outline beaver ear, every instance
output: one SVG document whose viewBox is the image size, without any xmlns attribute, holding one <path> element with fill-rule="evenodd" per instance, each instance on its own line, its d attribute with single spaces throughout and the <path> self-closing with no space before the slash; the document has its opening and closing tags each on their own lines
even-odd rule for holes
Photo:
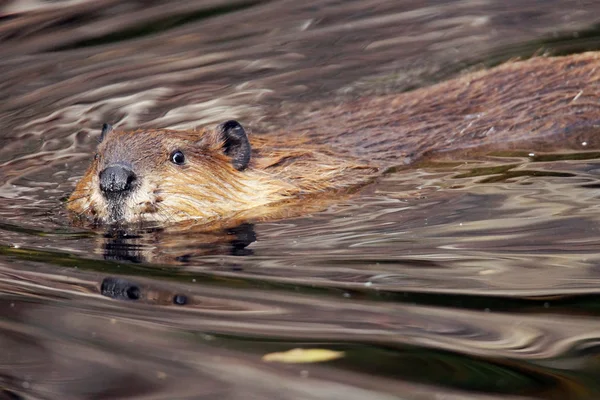
<svg viewBox="0 0 600 400">
<path fill-rule="evenodd" d="M 225 154 L 231 157 L 231 161 L 234 168 L 240 171 L 246 169 L 249 164 L 251 156 L 251 147 L 246 133 L 242 126 L 235 120 L 230 120 L 218 126 L 221 137 L 224 142 L 223 150 Z"/>
<path fill-rule="evenodd" d="M 101 143 L 109 133 L 113 130 L 113 128 L 110 124 L 106 123 L 105 123 L 102 125 L 102 129 L 101 134 L 99 138 L 99 143 Z"/>
</svg>

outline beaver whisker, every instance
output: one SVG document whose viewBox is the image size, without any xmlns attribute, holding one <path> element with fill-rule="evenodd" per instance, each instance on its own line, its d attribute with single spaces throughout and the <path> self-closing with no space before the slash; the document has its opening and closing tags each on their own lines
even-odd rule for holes
<svg viewBox="0 0 600 400">
<path fill-rule="evenodd" d="M 215 202 L 201 202 L 189 196 L 181 196 L 181 194 L 173 194 L 168 201 L 163 202 L 160 206 L 161 210 L 167 211 L 176 218 L 180 220 L 183 219 L 214 218 L 219 216 L 218 210 L 212 210 L 211 206 Z"/>
<path fill-rule="evenodd" d="M 92 205 L 90 204 L 86 206 L 81 212 L 77 213 L 76 213 L 78 218 L 82 218 L 85 219 L 86 217 L 85 215 L 89 213 L 89 212 L 92 207 Z"/>
<path fill-rule="evenodd" d="M 157 213 L 162 217 L 164 217 L 162 219 L 167 221 L 168 222 L 176 222 L 176 220 L 172 214 L 172 213 L 169 212 L 161 207 L 157 207 Z"/>
<path fill-rule="evenodd" d="M 50 210 L 52 211 L 56 211 L 57 209 L 61 208 L 65 205 L 77 200 L 82 200 L 80 199 L 84 198 L 88 196 L 83 196 L 76 199 L 71 199 L 71 198 L 64 200 L 61 199 L 61 202 L 52 206 L 51 206 Z"/>
<path fill-rule="evenodd" d="M 154 212 L 156 208 L 156 204 L 154 202 L 150 201 L 141 201 L 136 204 L 136 206 L 137 206 L 141 209 L 140 214 L 145 213 L 150 213 Z"/>
<path fill-rule="evenodd" d="M 77 201 L 85 203 L 84 204 L 83 208 L 80 210 L 75 212 L 77 218 L 82 219 L 87 219 L 85 214 L 95 214 L 95 212 L 91 212 L 89 211 L 93 210 L 93 205 L 90 200 L 90 196 L 88 195 L 81 195 L 81 196 L 74 198 L 69 198 L 66 203 L 67 203 L 67 207 L 70 203 L 73 203 Z"/>
<path fill-rule="evenodd" d="M 84 200 L 82 199 L 89 200 L 90 198 L 90 196 L 86 194 L 84 194 L 79 197 L 74 197 L 72 196 L 63 203 L 68 204 L 75 201 Z"/>
</svg>

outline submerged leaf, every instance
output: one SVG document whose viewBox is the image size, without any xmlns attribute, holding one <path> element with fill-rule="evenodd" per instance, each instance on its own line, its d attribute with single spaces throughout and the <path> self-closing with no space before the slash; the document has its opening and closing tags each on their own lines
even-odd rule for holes
<svg viewBox="0 0 600 400">
<path fill-rule="evenodd" d="M 324 362 L 344 357 L 344 352 L 325 349 L 308 349 L 296 348 L 285 352 L 280 352 L 270 353 L 263 356 L 262 360 L 266 362 L 297 363 L 307 363 Z"/>
</svg>

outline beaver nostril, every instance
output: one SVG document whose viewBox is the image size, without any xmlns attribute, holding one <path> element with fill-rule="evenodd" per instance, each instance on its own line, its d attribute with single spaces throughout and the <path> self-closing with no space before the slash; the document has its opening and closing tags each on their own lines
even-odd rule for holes
<svg viewBox="0 0 600 400">
<path fill-rule="evenodd" d="M 114 166 L 109 166 L 99 173 L 99 182 L 101 191 L 106 195 L 121 193 L 130 191 L 132 189 L 133 185 L 137 178 L 133 171 L 125 167 L 118 165 Z"/>
<path fill-rule="evenodd" d="M 135 174 L 132 172 L 130 176 L 127 177 L 126 188 L 126 190 L 129 190 L 132 186 L 133 182 L 135 182 L 136 178 Z"/>
</svg>

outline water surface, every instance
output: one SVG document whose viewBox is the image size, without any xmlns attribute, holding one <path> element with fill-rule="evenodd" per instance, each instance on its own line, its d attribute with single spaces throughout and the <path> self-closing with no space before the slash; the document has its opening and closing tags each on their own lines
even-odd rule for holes
<svg viewBox="0 0 600 400">
<path fill-rule="evenodd" d="M 596 49 L 596 5 L 573 1 L 521 2 L 487 1 L 376 2 L 372 1 L 252 2 L 126 2 L 106 1 L 9 2 L 0 11 L 0 90 L 4 96 L 0 106 L 0 395 L 7 399 L 100 398 L 229 399 L 495 399 L 598 399 L 600 291 L 598 201 L 600 155 L 581 141 L 563 153 L 487 152 L 474 156 L 455 155 L 394 169 L 358 193 L 294 219 L 246 224 L 220 231 L 177 233 L 148 230 L 123 235 L 70 227 L 64 211 L 64 200 L 90 161 L 102 122 L 109 121 L 120 127 L 195 127 L 237 117 L 256 135 L 293 127 L 293 122 L 307 118 L 323 103 L 343 104 L 352 98 L 407 91 L 515 57 Z M 282 364 L 262 362 L 263 355 L 303 347 L 344 351 L 344 358 L 322 363 Z"/>
</svg>

